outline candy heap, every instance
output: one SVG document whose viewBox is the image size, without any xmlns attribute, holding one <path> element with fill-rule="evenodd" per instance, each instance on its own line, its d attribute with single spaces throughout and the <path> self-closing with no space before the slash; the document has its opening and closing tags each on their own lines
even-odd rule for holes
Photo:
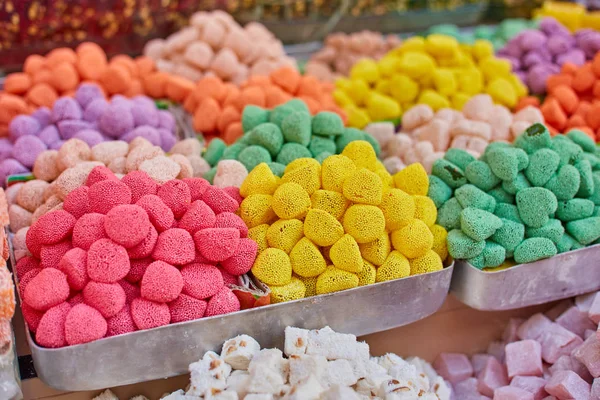
<svg viewBox="0 0 600 400">
<path fill-rule="evenodd" d="M 598 9 L 597 0 L 583 0 L 575 2 L 551 1 L 543 1 L 542 8 L 536 9 L 533 13 L 535 17 L 542 17 L 546 16 L 555 18 L 567 27 L 572 31 L 576 31 L 585 28 L 600 30 L 600 19 L 597 13 L 588 12 L 585 8 L 592 9 Z"/>
<path fill-rule="evenodd" d="M 595 144 L 585 133 L 576 130 L 551 138 L 547 129 L 542 124 L 534 124 L 516 139 L 514 146 L 504 143 L 493 143 L 487 146 L 479 161 L 461 149 L 450 149 L 443 158 L 434 162 L 428 195 L 439 209 L 437 223 L 448 230 L 447 244 L 449 253 L 454 259 L 464 259 L 477 268 L 498 267 L 511 258 L 518 264 L 531 262 L 590 245 L 600 239 L 600 163 Z"/>
<path fill-rule="evenodd" d="M 298 158 L 316 158 L 320 161 L 331 155 L 341 152 L 347 144 L 354 140 L 369 140 L 378 155 L 379 147 L 376 141 L 364 132 L 353 128 L 345 128 L 342 118 L 337 113 L 322 111 L 311 117 L 311 111 L 305 102 L 298 99 L 293 99 L 269 111 L 260 107 L 251 105 L 244 108 L 241 118 L 241 123 L 244 134 L 233 144 L 228 146 L 220 139 L 212 139 L 203 157 L 213 168 L 204 177 L 211 181 L 217 172 L 219 160 L 238 160 L 249 171 L 262 162 L 267 163 L 275 175 L 281 176 L 289 163 Z"/>
<path fill-rule="evenodd" d="M 591 293 L 562 303 L 549 311 L 546 315 L 537 313 L 528 319 L 511 319 L 503 334 L 502 341 L 491 343 L 487 354 L 474 354 L 469 359 L 467 355 L 454 353 L 443 353 L 438 356 L 433 365 L 437 373 L 452 384 L 455 398 L 463 400 L 488 399 L 540 400 L 546 399 L 569 400 L 567 399 L 592 400 L 600 398 L 600 339 L 598 327 L 600 320 L 600 293 Z"/>
<path fill-rule="evenodd" d="M 32 255 L 21 258 L 16 265 L 24 317 L 38 344 L 45 347 L 59 347 L 89 342 L 108 336 L 237 311 L 240 307 L 239 301 L 227 285 L 237 283 L 237 277 L 249 271 L 255 259 L 257 244 L 246 237 L 247 227 L 235 213 L 239 206 L 237 189 L 218 189 L 199 177 L 171 181 L 159 185 L 143 171 L 130 172 L 120 180 L 104 167 L 96 167 L 88 176 L 86 184 L 71 192 L 65 199 L 63 209 L 46 214 L 30 227 L 26 234 L 27 248 Z"/>
<path fill-rule="evenodd" d="M 167 152 L 176 142 L 176 125 L 173 116 L 167 111 L 158 110 L 154 102 L 146 96 L 137 96 L 130 100 L 119 95 L 113 96 L 110 102 L 106 100 L 102 90 L 98 85 L 85 83 L 78 86 L 74 97 L 62 97 L 55 102 L 53 108 L 40 107 L 31 115 L 18 115 L 9 123 L 9 138 L 0 139 L 0 182 L 5 183 L 6 177 L 13 174 L 26 173 L 34 166 L 39 155 L 45 152 L 44 159 L 50 154 L 55 154 L 62 148 L 65 141 L 74 138 L 85 142 L 87 149 L 107 140 L 120 139 L 130 143 L 135 137 L 141 136 Z M 63 151 L 63 170 L 70 164 L 64 157 L 81 158 L 81 154 Z M 50 170 L 39 171 L 41 175 L 53 174 Z"/>
<path fill-rule="evenodd" d="M 340 33 L 334 33 L 327 36 L 324 42 L 324 48 L 313 54 L 305 66 L 305 73 L 316 77 L 321 80 L 333 82 L 336 78 L 349 75 L 352 66 L 362 58 L 366 58 L 378 60 L 388 52 L 401 44 L 399 37 L 395 35 L 389 35 L 385 36 L 377 32 L 365 31 L 350 34 Z"/>
<path fill-rule="evenodd" d="M 572 34 L 562 25 L 554 19 L 546 18 L 540 22 L 540 29 L 526 30 L 509 41 L 506 46 L 498 51 L 497 55 L 511 62 L 513 72 L 518 75 L 534 94 L 546 94 L 546 82 L 549 76 L 559 73 L 561 67 L 566 63 L 582 66 L 588 60 L 592 59 L 600 49 L 600 32 L 589 30 L 582 30 Z"/>
<path fill-rule="evenodd" d="M 288 164 L 280 180 L 264 162 L 252 170 L 239 190 L 243 199 L 239 214 L 249 228 L 248 236 L 257 242 L 259 253 L 252 268 L 252 274 L 271 288 L 271 301 L 275 303 L 343 290 L 374 283 L 440 270 L 447 255 L 445 240 L 447 232 L 436 223 L 436 206 L 426 195 L 428 187 L 428 176 L 420 164 L 414 164 L 392 177 L 377 159 L 374 150 L 368 142 L 359 140 L 349 143 L 340 155 L 330 156 L 324 160 L 322 166 L 313 158 L 299 158 Z"/>
<path fill-rule="evenodd" d="M 248 105 L 266 108 L 274 108 L 296 97 L 305 102 L 311 114 L 315 114 L 321 111 L 332 111 L 344 116 L 340 108 L 336 106 L 331 94 L 333 87 L 310 76 L 301 76 L 294 68 L 284 67 L 274 71 L 268 76 L 262 76 L 252 77 L 239 88 L 231 84 L 224 83 L 217 77 L 205 77 L 192 89 L 185 100 L 184 107 L 193 117 L 193 126 L 195 130 L 204 134 L 205 138 L 209 139 L 214 136 L 219 136 L 228 144 L 232 143 L 243 134 L 243 126 L 240 121 L 244 108 Z"/>
<path fill-rule="evenodd" d="M 363 59 L 353 66 L 349 79 L 339 79 L 336 83 L 337 89 L 334 93 L 334 97 L 339 105 L 347 112 L 349 125 L 361 128 L 372 122 L 384 120 L 396 119 L 415 104 L 427 104 L 434 110 L 451 107 L 460 110 L 470 97 L 483 92 L 488 93 L 496 103 L 512 108 L 516 105 L 519 99 L 527 94 L 527 89 L 511 71 L 510 62 L 494 57 L 492 44 L 484 40 L 478 40 L 472 45 L 460 45 L 454 37 L 434 34 L 426 38 L 412 37 L 378 61 Z"/>
<path fill-rule="evenodd" d="M 381 122 L 368 125 L 365 130 L 377 140 L 382 150 L 381 156 L 388 172 L 393 174 L 410 164 L 420 162 L 429 174 L 435 160 L 443 157 L 448 148 L 459 148 L 467 151 L 475 157 L 479 157 L 491 141 L 511 141 L 533 123 L 544 123 L 543 116 L 537 108 L 528 106 L 513 115 L 506 107 L 493 104 L 492 98 L 486 94 L 473 96 L 460 111 L 444 108 L 434 112 L 429 105 L 415 105 L 403 115 L 401 131 L 395 136 L 395 126 L 389 122 Z"/>
<path fill-rule="evenodd" d="M 159 70 L 177 75 L 196 82 L 206 75 L 215 75 L 226 81 L 230 81 L 238 85 L 251 76 L 266 75 L 283 66 L 296 66 L 295 60 L 285 55 L 282 43 L 260 23 L 250 23 L 243 28 L 228 14 L 222 11 L 198 12 L 191 16 L 190 25 L 164 39 L 155 39 L 148 42 L 144 49 L 144 54 L 155 61 Z"/>
<path fill-rule="evenodd" d="M 437 375 L 429 363 L 416 357 L 405 360 L 392 353 L 379 357 L 371 357 L 369 346 L 366 342 L 358 342 L 355 335 L 337 333 L 328 327 L 312 331 L 288 326 L 285 330 L 284 352 L 278 349 L 261 349 L 259 343 L 247 334 L 228 339 L 223 345 L 220 355 L 214 352 L 208 352 L 197 362 L 190 364 L 189 368 L 191 375 L 189 388 L 186 392 L 179 390 L 163 398 L 163 400 L 176 400 L 206 398 L 228 400 L 243 399 L 247 400 L 280 399 L 284 400 L 335 399 L 351 400 L 370 399 L 400 399 L 396 393 L 401 393 L 404 399 L 451 400 L 451 386 Z"/>
</svg>

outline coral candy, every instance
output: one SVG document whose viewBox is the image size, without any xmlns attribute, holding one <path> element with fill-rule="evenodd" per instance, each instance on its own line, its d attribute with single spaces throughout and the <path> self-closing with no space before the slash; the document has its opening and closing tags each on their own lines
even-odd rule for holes
<svg viewBox="0 0 600 400">
<path fill-rule="evenodd" d="M 89 194 L 89 202 L 91 211 L 106 215 L 114 206 L 125 204 L 130 204 L 132 196 L 131 191 L 127 185 L 119 181 L 106 180 L 96 183 L 90 187 Z"/>
<path fill-rule="evenodd" d="M 226 272 L 236 276 L 245 274 L 251 269 L 257 254 L 258 245 L 253 240 L 246 238 L 241 238 L 236 252 L 233 256 L 221 262 L 221 265 Z"/>
<path fill-rule="evenodd" d="M 184 182 L 176 180 L 172 180 L 167 182 L 158 189 L 157 195 L 173 212 L 175 218 L 181 218 L 188 208 L 191 203 L 191 194 L 188 185 Z"/>
<path fill-rule="evenodd" d="M 202 318 L 204 315 L 208 304 L 206 301 L 197 299 L 193 297 L 181 294 L 177 299 L 168 304 L 171 316 L 171 322 L 175 323 L 194 320 Z"/>
<path fill-rule="evenodd" d="M 63 209 L 78 219 L 84 215 L 90 212 L 89 199 L 88 201 L 89 186 L 82 186 L 70 192 L 64 200 Z"/>
<path fill-rule="evenodd" d="M 112 317 L 107 320 L 107 332 L 106 336 L 109 337 L 127 333 L 133 332 L 137 329 L 133 321 L 129 305 L 125 305 L 116 315 Z"/>
<path fill-rule="evenodd" d="M 236 212 L 239 206 L 238 202 L 228 195 L 223 189 L 217 188 L 213 186 L 208 186 L 204 192 L 201 199 L 217 214 L 224 212 Z"/>
<path fill-rule="evenodd" d="M 153 226 L 151 226 L 145 238 L 137 245 L 126 250 L 131 260 L 137 259 L 141 259 L 147 257 L 151 255 L 154 249 L 158 239 L 158 234 L 156 230 Z"/>
<path fill-rule="evenodd" d="M 215 266 L 204 264 L 190 264 L 181 269 L 181 274 L 184 283 L 182 292 L 197 299 L 205 299 L 210 297 L 217 293 L 223 285 L 223 277 L 220 271 Z"/>
<path fill-rule="evenodd" d="M 157 260 L 161 260 L 176 265 L 183 265 L 193 261 L 195 256 L 195 249 L 194 240 L 188 231 L 177 228 L 173 228 L 160 233 L 157 240 L 156 245 L 152 254 L 153 258 Z"/>
<path fill-rule="evenodd" d="M 141 330 L 144 329 L 149 329 L 169 324 L 171 318 L 168 305 L 163 303 L 158 303 L 140 298 L 134 299 L 131 304 L 131 312 L 132 318 L 137 328 Z"/>
<path fill-rule="evenodd" d="M 137 203 L 143 196 L 148 195 L 156 195 L 158 188 L 158 186 L 154 180 L 146 173 L 142 171 L 132 171 L 126 175 L 122 178 L 121 182 L 125 183 L 130 189 L 132 194 L 132 203 Z"/>
<path fill-rule="evenodd" d="M 194 241 L 198 250 L 202 256 L 212 261 L 219 262 L 225 260 L 235 254 L 239 244 L 240 231 L 234 228 L 208 228 L 197 231 L 194 235 Z"/>
<path fill-rule="evenodd" d="M 130 269 L 130 262 L 129 257 L 125 248 L 113 242 L 109 239 L 99 239 L 90 246 L 87 257 L 87 269 L 90 279 L 98 282 L 107 283 L 113 283 L 125 277 L 128 273 Z"/>
<path fill-rule="evenodd" d="M 65 325 L 65 334 L 66 340 L 69 345 L 73 345 L 87 343 L 101 338 L 105 336 L 107 332 L 107 322 L 97 310 L 85 304 L 79 304 L 72 307 L 67 315 Z"/>
<path fill-rule="evenodd" d="M 35 338 L 37 343 L 42 346 L 52 348 L 57 348 L 65 346 L 67 343 L 65 335 L 65 324 L 67 316 L 71 309 L 71 307 L 67 302 L 63 302 L 47 310 L 40 320 L 35 332 L 36 333 Z"/>
<path fill-rule="evenodd" d="M 161 232 L 170 228 L 175 220 L 173 212 L 162 200 L 161 198 L 153 194 L 149 194 L 141 197 L 135 204 L 145 210 L 152 224 L 153 224 L 157 231 Z"/>
<path fill-rule="evenodd" d="M 238 299 L 235 295 L 230 289 L 226 287 L 222 287 L 209 301 L 205 312 L 205 316 L 208 317 L 234 312 L 240 310 L 240 303 Z"/>
<path fill-rule="evenodd" d="M 83 290 L 84 303 L 94 308 L 100 312 L 104 318 L 109 318 L 114 316 L 122 309 L 126 302 L 126 297 L 123 288 L 117 283 L 101 283 L 92 281 L 87 284 Z"/>
<path fill-rule="evenodd" d="M 108 212 L 104 220 L 104 228 L 107 235 L 110 239 L 126 248 L 130 248 L 136 246 L 145 239 L 151 227 L 151 223 L 145 210 L 141 207 L 137 205 L 123 204 L 125 205 L 117 205 Z"/>
<path fill-rule="evenodd" d="M 76 247 L 67 251 L 61 259 L 57 266 L 57 268 L 67 276 L 67 280 L 71 288 L 75 290 L 82 290 L 86 285 L 89 279 L 87 275 L 87 270 L 86 266 L 87 260 L 87 253 L 85 250 Z"/>
<path fill-rule="evenodd" d="M 108 167 L 102 166 L 96 166 L 90 173 L 86 181 L 86 186 L 92 186 L 94 183 L 106 180 L 119 180 L 114 174 Z"/>
<path fill-rule="evenodd" d="M 178 269 L 162 261 L 155 261 L 147 267 L 145 272 L 141 281 L 141 294 L 144 299 L 162 303 L 167 303 L 177 298 L 181 292 L 184 286 L 184 279 Z"/>
<path fill-rule="evenodd" d="M 65 211 L 61 210 L 57 210 L 47 214 L 38 219 L 38 220 L 35 224 L 35 230 L 37 243 L 42 244 L 53 244 L 64 240 L 72 233 L 76 220 L 72 215 Z"/>
<path fill-rule="evenodd" d="M 229 212 L 222 212 L 216 216 L 216 219 L 214 225 L 215 228 L 234 228 L 240 230 L 240 237 L 243 238 L 247 237 L 248 228 L 242 219 L 237 215 L 233 213 Z"/>
<path fill-rule="evenodd" d="M 30 256 L 26 256 L 20 259 L 19 259 L 16 265 L 16 274 L 19 279 L 22 279 L 24 275 L 32 270 L 39 268 L 39 263 L 34 257 Z"/>
<path fill-rule="evenodd" d="M 41 270 L 26 286 L 24 292 L 24 301 L 33 308 L 40 311 L 44 311 L 65 301 L 69 295 L 69 286 L 66 275 L 57 269 L 53 268 L 47 268 Z"/>
<path fill-rule="evenodd" d="M 78 219 L 74 226 L 72 239 L 74 247 L 78 247 L 84 250 L 88 250 L 93 243 L 100 239 L 107 238 L 104 228 L 105 215 L 101 214 L 95 213 L 90 213 L 84 215 Z"/>
<path fill-rule="evenodd" d="M 193 234 L 202 229 L 215 227 L 216 219 L 215 213 L 203 200 L 197 200 L 193 202 L 179 221 L 178 226 L 193 235 Z M 227 226 L 219 226 L 223 228 Z"/>
</svg>

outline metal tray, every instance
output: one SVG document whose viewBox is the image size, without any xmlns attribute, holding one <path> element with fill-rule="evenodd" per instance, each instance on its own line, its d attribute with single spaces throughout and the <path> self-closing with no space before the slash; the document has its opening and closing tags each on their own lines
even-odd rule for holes
<svg viewBox="0 0 600 400">
<path fill-rule="evenodd" d="M 91 343 L 55 349 L 42 348 L 35 343 L 27 329 L 27 337 L 38 376 L 46 384 L 57 389 L 73 391 L 94 390 L 170 377 L 187 373 L 189 364 L 196 361 L 208 350 L 220 351 L 223 341 L 240 334 L 247 334 L 255 338 L 264 347 L 282 347 L 285 326 L 293 326 L 314 329 L 329 325 L 336 331 L 358 335 L 364 335 L 408 324 L 431 315 L 440 308 L 447 296 L 453 269 L 451 265 L 442 271 L 361 287 L 340 292 L 246 310 L 231 314 L 175 324 L 99 340 Z"/>
<path fill-rule="evenodd" d="M 473 308 L 486 311 L 499 310 L 508 310 L 541 304 L 582 294 L 600 289 L 600 244 L 565 253 L 546 259 L 531 263 L 518 265 L 507 269 L 493 272 L 482 271 L 463 261 L 456 261 L 450 290 L 459 300 Z"/>
</svg>

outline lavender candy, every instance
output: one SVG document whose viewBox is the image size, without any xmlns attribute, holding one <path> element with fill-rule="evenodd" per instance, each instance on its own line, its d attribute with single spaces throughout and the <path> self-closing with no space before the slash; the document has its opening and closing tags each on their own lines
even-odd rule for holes
<svg viewBox="0 0 600 400">
<path fill-rule="evenodd" d="M 545 17 L 547 18 L 542 19 L 539 25 L 540 30 L 547 35 L 559 34 L 561 35 L 570 36 L 571 34 L 569 30 L 563 25 L 555 19 L 550 17 Z"/>
<path fill-rule="evenodd" d="M 12 158 L 8 158 L 0 162 L 0 182 L 4 187 L 6 180 L 6 178 L 11 175 L 25 173 L 30 171 L 18 161 Z"/>
<path fill-rule="evenodd" d="M 156 107 L 153 103 L 150 105 L 141 101 L 137 101 L 131 108 L 131 113 L 133 117 L 135 125 L 137 127 L 145 125 L 155 127 L 155 128 L 159 126 L 159 116 Z"/>
<path fill-rule="evenodd" d="M 150 98 L 146 96 L 140 95 L 138 95 L 134 97 L 130 100 L 132 101 L 136 104 L 144 105 L 148 107 L 153 107 L 151 108 L 156 109 L 156 105 L 154 101 Z"/>
<path fill-rule="evenodd" d="M 521 69 L 521 62 L 518 58 L 512 57 L 502 57 L 507 60 L 511 63 L 511 70 L 514 71 Z"/>
<path fill-rule="evenodd" d="M 542 48 L 546 45 L 547 39 L 546 35 L 540 31 L 534 30 L 527 30 L 523 32 L 520 40 L 520 44 L 521 48 L 525 51 L 529 51 Z"/>
<path fill-rule="evenodd" d="M 102 134 L 95 130 L 91 129 L 84 129 L 77 132 L 73 137 L 74 138 L 79 139 L 87 143 L 91 147 L 104 141 L 106 141 Z"/>
<path fill-rule="evenodd" d="M 156 146 L 161 146 L 161 138 L 159 132 L 154 127 L 148 126 L 141 126 L 134 129 L 121 137 L 120 139 L 129 143 L 136 137 L 143 137 L 151 143 Z"/>
<path fill-rule="evenodd" d="M 531 68 L 536 65 L 548 62 L 548 61 L 544 59 L 541 53 L 537 51 L 531 51 L 527 53 L 524 56 L 521 61 L 522 66 L 528 69 Z"/>
<path fill-rule="evenodd" d="M 60 97 L 54 104 L 52 112 L 52 121 L 55 123 L 64 120 L 80 120 L 82 117 L 82 110 L 78 102 L 72 98 L 68 97 Z"/>
<path fill-rule="evenodd" d="M 90 122 L 96 122 L 109 106 L 109 104 L 106 100 L 102 98 L 103 99 L 98 99 L 91 101 L 86 108 L 83 114 L 83 120 Z"/>
<path fill-rule="evenodd" d="M 174 146 L 177 141 L 177 140 L 173 132 L 163 128 L 159 128 L 158 130 L 161 140 L 161 147 L 165 152 L 169 152 L 173 146 Z"/>
<path fill-rule="evenodd" d="M 128 108 L 122 107 L 117 102 L 113 101 L 102 114 L 98 120 L 98 126 L 102 133 L 112 138 L 117 138 L 129 132 L 134 129 L 134 120 L 132 115 Z"/>
<path fill-rule="evenodd" d="M 527 85 L 534 94 L 541 94 L 545 93 L 546 89 L 546 82 L 549 76 L 550 76 L 557 72 L 553 72 L 552 65 L 548 64 L 537 64 L 528 71 L 527 76 Z"/>
<path fill-rule="evenodd" d="M 37 157 L 41 152 L 47 149 L 47 147 L 39 138 L 35 136 L 28 135 L 19 138 L 13 145 L 13 158 L 19 162 L 26 167 L 31 168 L 34 164 Z"/>
<path fill-rule="evenodd" d="M 41 130 L 38 136 L 39 138 L 43 142 L 48 146 L 60 140 L 60 135 L 58 130 L 55 125 L 50 125 Z"/>
<path fill-rule="evenodd" d="M 557 59 L 557 64 L 562 66 L 564 64 L 568 62 L 572 63 L 578 66 L 584 65 L 586 61 L 586 57 L 584 52 L 580 49 L 574 48 L 565 53 L 558 56 Z"/>
<path fill-rule="evenodd" d="M 547 47 L 550 53 L 554 56 L 556 56 L 564 53 L 571 49 L 575 44 L 575 39 L 571 36 L 553 35 L 548 38 Z"/>
<path fill-rule="evenodd" d="M 133 107 L 134 103 L 129 99 L 122 95 L 116 94 L 111 99 L 111 104 L 120 106 L 127 109 L 131 109 Z"/>
<path fill-rule="evenodd" d="M 66 141 L 61 140 L 56 142 L 54 142 L 51 146 L 50 144 L 49 149 L 54 150 L 60 150 L 60 149 L 65 142 Z"/>
<path fill-rule="evenodd" d="M 19 115 L 13 118 L 9 126 L 9 135 L 11 140 L 15 141 L 19 138 L 23 136 L 30 135 L 34 135 L 38 133 L 41 128 L 39 122 L 34 118 L 30 116 L 26 115 Z"/>
<path fill-rule="evenodd" d="M 514 38 L 512 39 L 511 39 L 501 51 L 505 53 L 508 56 L 519 58 L 523 55 L 523 52 L 519 43 L 520 39 Z"/>
<path fill-rule="evenodd" d="M 57 124 L 60 135 L 63 140 L 68 140 L 72 138 L 80 131 L 86 129 L 90 129 L 91 127 L 89 123 L 85 121 L 79 120 L 65 120 L 61 121 Z"/>
<path fill-rule="evenodd" d="M 162 128 L 166 129 L 170 131 L 174 131 L 175 129 L 176 123 L 174 118 L 172 114 L 167 111 L 161 110 L 158 111 L 159 117 L 159 128 Z"/>
<path fill-rule="evenodd" d="M 49 108 L 45 107 L 40 107 L 30 115 L 34 118 L 40 123 L 40 127 L 43 128 L 47 126 L 51 123 L 51 111 Z"/>
<path fill-rule="evenodd" d="M 12 156 L 12 151 L 13 145 L 8 138 L 1 138 L 0 141 L 0 159 L 4 159 L 8 158 Z"/>
<path fill-rule="evenodd" d="M 77 89 L 75 93 L 75 98 L 84 109 L 94 100 L 100 98 L 104 99 L 104 94 L 101 88 L 95 84 L 89 83 L 82 83 Z"/>
</svg>

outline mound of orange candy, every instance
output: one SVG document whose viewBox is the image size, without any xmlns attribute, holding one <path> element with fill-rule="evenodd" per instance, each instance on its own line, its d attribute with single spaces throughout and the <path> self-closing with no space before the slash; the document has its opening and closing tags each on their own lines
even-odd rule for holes
<svg viewBox="0 0 600 400">
<path fill-rule="evenodd" d="M 283 67 L 273 72 L 268 76 L 255 76 L 250 78 L 239 87 L 229 83 L 225 83 L 219 78 L 215 76 L 205 77 L 198 81 L 184 101 L 184 109 L 193 115 L 193 126 L 196 131 L 203 133 L 206 140 L 218 136 L 228 144 L 232 143 L 243 134 L 241 122 L 241 115 L 245 105 L 254 105 L 270 109 L 282 104 L 295 97 L 304 101 L 313 115 L 322 111 L 330 111 L 338 113 L 345 122 L 346 115 L 335 103 L 332 96 L 334 87 L 331 83 L 323 82 L 312 76 L 301 76 L 298 71 L 290 67 Z"/>
</svg>

